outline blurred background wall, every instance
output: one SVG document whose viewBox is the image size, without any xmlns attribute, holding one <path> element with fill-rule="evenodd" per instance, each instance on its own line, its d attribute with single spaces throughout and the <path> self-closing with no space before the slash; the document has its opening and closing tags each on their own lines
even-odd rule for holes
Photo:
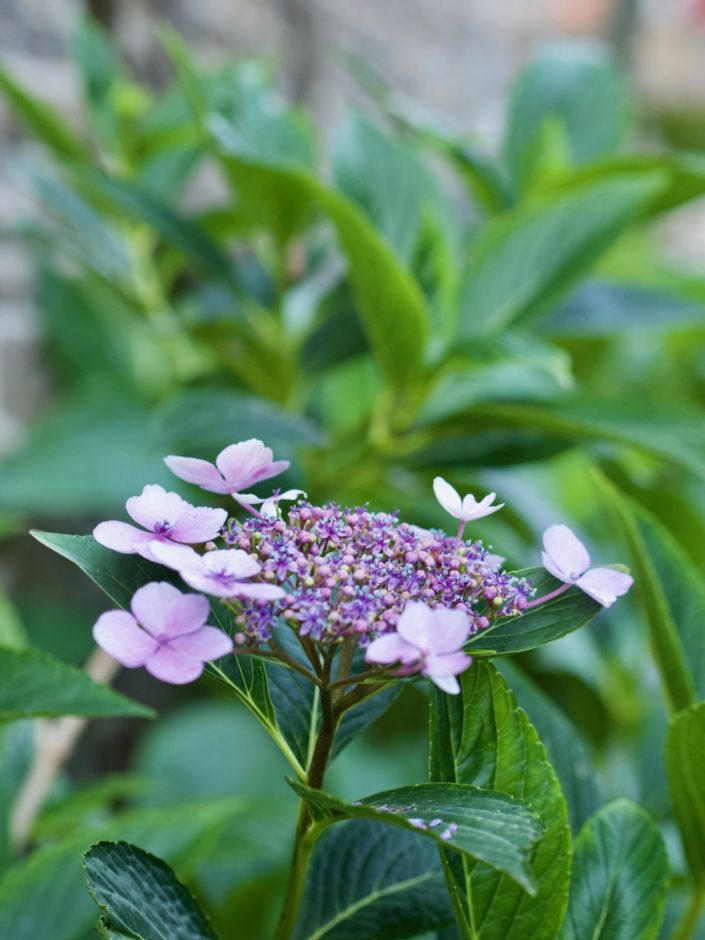
<svg viewBox="0 0 705 940">
<path fill-rule="evenodd" d="M 235 52 L 270 51 L 282 64 L 288 94 L 309 103 L 324 120 L 332 120 L 357 93 L 345 59 L 352 52 L 382 75 L 392 87 L 422 106 L 444 113 L 457 127 L 470 128 L 491 142 L 499 125 L 509 82 L 516 69 L 542 41 L 562 36 L 594 36 L 609 39 L 628 67 L 643 108 L 679 114 L 701 104 L 705 95 L 705 4 L 698 0 L 505 0 L 391 0 L 351 3 L 340 0 L 130 0 L 93 0 L 86 5 L 108 27 L 139 74 L 159 84 L 168 66 L 155 40 L 154 21 L 167 20 L 189 41 L 198 57 L 207 62 Z M 13 167 L 35 154 L 0 102 L 0 455 L 19 444 L 26 421 L 41 405 L 44 380 L 38 358 L 38 330 L 30 293 L 28 260 L 10 228 L 23 212 L 22 194 L 13 177 Z M 66 54 L 71 30 L 84 4 L 81 0 L 0 0 L 0 55 L 16 77 L 70 119 L 79 111 L 79 88 Z M 681 251 L 693 253 L 696 227 L 690 208 L 686 236 L 671 222 L 668 237 Z M 703 239 L 695 238 L 698 253 Z"/>
</svg>

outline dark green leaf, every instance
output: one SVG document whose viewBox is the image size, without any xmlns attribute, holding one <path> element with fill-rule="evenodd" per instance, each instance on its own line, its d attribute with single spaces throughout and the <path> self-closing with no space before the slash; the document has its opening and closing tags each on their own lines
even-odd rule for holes
<svg viewBox="0 0 705 940">
<path fill-rule="evenodd" d="M 529 803 L 540 819 L 545 832 L 530 857 L 539 890 L 532 898 L 503 875 L 483 864 L 466 862 L 461 866 L 448 857 L 455 884 L 468 907 L 468 919 L 475 932 L 487 940 L 554 940 L 567 904 L 570 875 L 570 833 L 567 823 L 566 805 L 557 779 L 538 736 L 501 677 L 491 664 L 476 662 L 461 677 L 462 694 L 456 697 L 435 693 L 432 700 L 430 774 L 432 780 L 494 788 Z"/>
<path fill-rule="evenodd" d="M 652 649 L 660 672 L 663 686 L 672 708 L 680 710 L 705 695 L 705 592 L 701 577 L 685 554 L 672 537 L 651 515 L 616 492 L 607 482 L 602 483 L 611 510 L 628 544 L 635 577 L 637 595 L 642 603 L 649 630 Z"/>
<path fill-rule="evenodd" d="M 474 635 L 466 646 L 474 656 L 485 655 L 503 655 L 530 650 L 570 633 L 592 620 L 603 608 L 577 588 L 572 588 L 565 593 L 518 616 L 499 619 L 496 623 Z M 543 569 L 530 569 L 517 573 L 524 577 L 529 577 L 536 590 L 536 597 L 548 594 L 561 584 Z"/>
<path fill-rule="evenodd" d="M 508 658 L 503 658 L 496 664 L 509 686 L 519 705 L 527 714 L 546 749 L 549 760 L 556 772 L 567 806 L 572 829 L 575 833 L 589 816 L 596 811 L 600 804 L 600 785 L 591 767 L 592 756 L 578 729 L 553 701 L 520 669 Z"/>
<path fill-rule="evenodd" d="M 670 722 L 666 743 L 666 766 L 673 805 L 690 871 L 700 891 L 705 890 L 705 790 L 702 783 L 705 778 L 705 703 L 698 703 L 677 713 Z"/>
<path fill-rule="evenodd" d="M 431 842 L 418 835 L 368 820 L 356 820 L 341 824 L 328 831 L 317 845 L 309 870 L 305 894 L 294 934 L 294 940 L 399 940 L 449 924 L 453 917 L 436 849 Z"/>
<path fill-rule="evenodd" d="M 475 333 L 499 331 L 513 323 L 528 321 L 545 312 L 587 272 L 663 188 L 664 176 L 656 174 L 634 178 L 625 176 L 609 178 L 525 202 L 492 220 L 473 243 L 472 256 L 463 278 L 458 329 L 461 336 L 470 337 Z"/>
<path fill-rule="evenodd" d="M 151 710 L 115 692 L 107 686 L 96 683 L 83 671 L 60 661 L 39 650 L 0 648 L 0 721 L 42 716 L 76 715 L 88 717 L 128 716 L 139 717 L 154 717 Z"/>
<path fill-rule="evenodd" d="M 670 873 L 665 845 L 657 827 L 640 807 L 626 800 L 618 800 L 605 807 L 588 821 L 575 842 L 572 879 L 568 912 L 560 936 L 562 940 L 622 940 L 627 937 L 643 940 L 656 940 L 664 913 Z"/>
<path fill-rule="evenodd" d="M 322 791 L 314 789 L 290 780 L 292 788 L 314 808 L 333 819 L 369 819 L 399 827 L 428 837 L 439 846 L 484 862 L 498 871 L 505 872 L 518 886 L 517 891 L 535 894 L 536 887 L 527 861 L 531 848 L 541 834 L 541 828 L 535 816 L 524 803 L 501 792 L 453 783 L 437 783 L 421 784 L 376 794 L 354 803 L 346 803 Z M 453 833 L 447 829 L 453 823 L 458 829 Z"/>
<path fill-rule="evenodd" d="M 89 891 L 104 914 L 104 920 L 110 930 L 116 929 L 144 940 L 216 940 L 216 935 L 207 918 L 191 894 L 165 862 L 131 844 L 124 842 L 101 842 L 91 847 L 84 857 L 84 868 Z"/>
</svg>

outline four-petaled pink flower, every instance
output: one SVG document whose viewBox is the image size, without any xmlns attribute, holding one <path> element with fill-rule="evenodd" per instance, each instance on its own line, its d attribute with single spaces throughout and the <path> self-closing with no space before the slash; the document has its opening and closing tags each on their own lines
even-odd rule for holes
<svg viewBox="0 0 705 940">
<path fill-rule="evenodd" d="M 192 549 L 182 546 L 161 544 L 153 547 L 154 559 L 178 572 L 185 582 L 194 589 L 221 598 L 230 598 L 237 597 L 258 600 L 274 601 L 284 597 L 285 593 L 279 586 L 262 583 L 252 583 L 246 580 L 258 574 L 262 567 L 251 555 L 239 549 L 212 550 L 200 555 Z"/>
<path fill-rule="evenodd" d="M 383 635 L 374 640 L 366 649 L 366 660 L 371 663 L 388 664 L 399 662 L 406 666 L 420 669 L 421 674 L 428 677 L 443 691 L 456 695 L 461 691 L 456 676 L 466 670 L 472 663 L 472 658 L 461 649 L 470 634 L 470 623 L 467 614 L 461 610 L 442 608 L 433 609 L 420 602 L 408 601 L 397 623 L 396 632 Z"/>
<path fill-rule="evenodd" d="M 590 568 L 590 557 L 584 545 L 566 525 L 553 525 L 546 530 L 543 537 L 544 550 L 542 557 L 544 566 L 549 573 L 567 585 L 575 585 L 604 607 L 609 607 L 633 585 L 633 579 L 629 574 L 612 568 L 604 567 Z"/>
<path fill-rule="evenodd" d="M 202 459 L 177 456 L 166 456 L 165 463 L 175 475 L 208 491 L 221 494 L 229 494 L 237 498 L 240 493 L 248 487 L 266 479 L 276 476 L 289 467 L 289 461 L 273 461 L 273 451 L 258 439 L 251 439 L 246 441 L 230 445 L 219 453 L 214 464 Z"/>
<path fill-rule="evenodd" d="M 439 476 L 434 479 L 433 486 L 434 493 L 441 506 L 453 517 L 459 520 L 462 524 L 482 518 L 503 508 L 504 504 L 492 505 L 497 494 L 491 493 L 478 502 L 472 494 L 467 494 L 462 498 L 456 489 Z"/>
<path fill-rule="evenodd" d="M 160 485 L 146 485 L 140 496 L 131 497 L 126 503 L 127 513 L 144 529 L 119 521 L 109 521 L 101 523 L 94 529 L 93 535 L 100 544 L 115 551 L 128 554 L 136 553 L 154 561 L 151 548 L 156 542 L 198 544 L 212 540 L 218 536 L 227 518 L 227 510 L 210 508 L 194 507 L 175 493 L 165 491 Z"/>
<path fill-rule="evenodd" d="M 156 679 L 175 684 L 183 684 L 193 681 L 202 674 L 205 662 L 217 659 L 231 652 L 233 645 L 231 640 L 222 630 L 205 624 L 211 610 L 208 600 L 200 594 L 183 594 L 176 588 L 166 582 L 152 582 L 137 590 L 131 601 L 131 613 L 121 610 L 111 610 L 101 615 L 93 628 L 95 642 L 128 669 L 144 666 Z"/>
</svg>

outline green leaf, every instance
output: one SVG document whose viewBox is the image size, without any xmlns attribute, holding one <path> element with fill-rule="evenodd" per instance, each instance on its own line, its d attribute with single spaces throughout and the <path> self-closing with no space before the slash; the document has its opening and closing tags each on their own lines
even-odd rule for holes
<svg viewBox="0 0 705 940">
<path fill-rule="evenodd" d="M 355 820 L 337 826 L 325 833 L 317 845 L 311 862 L 304 896 L 294 934 L 294 940 L 398 940 L 442 927 L 452 922 L 453 915 L 436 850 L 431 842 L 418 835 L 368 820 Z"/>
<path fill-rule="evenodd" d="M 11 649 L 23 649 L 26 645 L 26 638 L 24 630 L 17 614 L 9 598 L 0 585 L 0 647 Z"/>
<path fill-rule="evenodd" d="M 639 177 L 617 176 L 574 187 L 566 191 L 527 201 L 495 218 L 483 230 L 472 245 L 472 255 L 463 277 L 458 329 L 460 335 L 469 338 L 475 333 L 500 331 L 513 323 L 530 321 L 545 312 L 589 270 L 662 189 L 665 177 L 659 172 Z"/>
<path fill-rule="evenodd" d="M 562 940 L 622 940 L 628 936 L 644 940 L 656 940 L 664 914 L 670 876 L 668 858 L 663 840 L 657 827 L 640 807 L 626 800 L 616 800 L 602 809 L 585 824 L 574 845 L 573 871 L 568 912 L 560 936 Z"/>
<path fill-rule="evenodd" d="M 261 213 L 269 206 L 289 220 L 296 207 L 316 205 L 332 222 L 348 262 L 351 285 L 372 350 L 388 378 L 401 384 L 411 383 L 417 379 L 422 365 L 425 344 L 429 331 L 429 313 L 419 285 L 360 209 L 342 195 L 325 187 L 310 173 L 297 167 L 261 161 L 243 156 L 237 138 L 227 124 L 217 120 L 212 126 L 223 160 L 240 192 L 251 192 Z M 270 227 L 273 220 L 265 218 Z"/>
<path fill-rule="evenodd" d="M 42 716 L 76 715 L 95 718 L 115 716 L 154 717 L 153 711 L 115 692 L 107 686 L 96 683 L 83 671 L 60 661 L 39 650 L 0 648 L 0 721 Z"/>
<path fill-rule="evenodd" d="M 674 810 L 690 871 L 700 891 L 705 890 L 705 791 L 702 786 L 705 775 L 705 703 L 698 703 L 677 713 L 670 722 L 666 742 L 666 767 Z"/>
<path fill-rule="evenodd" d="M 556 772 L 567 806 L 572 830 L 576 832 L 589 816 L 597 810 L 600 804 L 600 785 L 591 767 L 592 757 L 587 745 L 578 729 L 549 696 L 545 694 L 535 682 L 508 658 L 504 658 L 495 663 L 508 684 L 519 705 L 527 714 L 546 749 L 549 760 Z"/>
<path fill-rule="evenodd" d="M 530 182 L 536 161 L 540 159 L 541 135 L 548 121 L 557 123 L 564 132 L 571 162 L 584 163 L 613 152 L 617 147 L 629 123 L 630 111 L 625 82 L 607 48 L 592 40 L 555 42 L 522 70 L 516 80 L 512 91 L 504 147 L 504 157 L 516 189 L 520 192 Z"/>
<path fill-rule="evenodd" d="M 121 931 L 144 940 L 216 940 L 216 935 L 207 918 L 189 891 L 178 879 L 170 867 L 160 859 L 127 842 L 101 842 L 91 847 L 84 857 L 84 866 L 89 892 L 104 913 L 103 918 L 108 929 Z"/>
<path fill-rule="evenodd" d="M 431 713 L 430 776 L 432 780 L 492 788 L 527 802 L 539 817 L 545 832 L 532 852 L 531 861 L 538 889 L 532 898 L 503 875 L 483 864 L 464 860 L 462 866 L 448 857 L 454 883 L 468 906 L 468 920 L 476 934 L 487 940 L 554 940 L 566 909 L 570 876 L 571 849 L 566 807 L 555 772 L 547 760 L 545 750 L 537 734 L 500 675 L 491 664 L 477 662 L 461 676 L 461 696 L 449 696 L 434 692 Z"/>
<path fill-rule="evenodd" d="M 74 940 L 88 933 L 96 919 L 96 908 L 86 891 L 80 858 L 83 852 L 100 839 L 121 839 L 139 844 L 146 850 L 166 859 L 176 870 L 180 877 L 191 874 L 212 850 L 214 841 L 229 823 L 251 816 L 256 808 L 250 800 L 228 799 L 178 805 L 167 809 L 131 811 L 100 826 L 84 830 L 65 840 L 39 848 L 0 877 L 0 936 L 20 940 Z"/>
<path fill-rule="evenodd" d="M 395 826 L 423 835 L 435 842 L 438 846 L 485 863 L 500 872 L 504 872 L 518 885 L 517 891 L 535 894 L 536 887 L 528 860 L 531 848 L 541 834 L 541 827 L 533 812 L 522 802 L 501 792 L 455 783 L 428 783 L 387 791 L 367 797 L 358 802 L 347 803 L 331 795 L 291 780 L 291 787 L 312 807 L 334 821 L 338 819 L 369 819 Z M 458 830 L 451 834 L 447 828 L 454 823 Z M 432 827 L 430 823 L 438 819 L 439 823 Z"/>
<path fill-rule="evenodd" d="M 563 594 L 520 615 L 507 618 L 501 618 L 495 623 L 471 637 L 465 648 L 475 656 L 504 655 L 530 650 L 562 637 L 588 623 L 602 610 L 601 606 L 578 588 L 572 588 Z M 536 598 L 547 594 L 559 587 L 560 583 L 542 568 L 516 572 L 519 576 L 529 578 L 536 589 Z"/>
<path fill-rule="evenodd" d="M 65 121 L 57 117 L 53 109 L 33 96 L 20 85 L 4 70 L 0 69 L 0 89 L 13 111 L 42 142 L 56 155 L 62 159 L 83 161 L 87 158 L 87 152 L 81 141 L 68 129 Z"/>
<path fill-rule="evenodd" d="M 334 142 L 333 171 L 337 187 L 364 211 L 386 241 L 406 264 L 410 264 L 420 237 L 424 216 L 439 209 L 441 196 L 434 179 L 413 151 L 398 140 L 384 133 L 381 129 L 357 114 L 351 114 L 338 129 Z"/>
<path fill-rule="evenodd" d="M 670 534 L 647 512 L 620 494 L 602 477 L 601 483 L 611 511 L 628 544 L 635 578 L 635 588 L 647 621 L 652 650 L 660 673 L 663 687 L 672 708 L 678 711 L 705 695 L 705 592 L 700 574 Z"/>
</svg>

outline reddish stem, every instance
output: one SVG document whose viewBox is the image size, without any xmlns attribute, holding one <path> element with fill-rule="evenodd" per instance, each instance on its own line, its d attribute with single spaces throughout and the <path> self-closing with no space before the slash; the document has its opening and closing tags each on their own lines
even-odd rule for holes
<svg viewBox="0 0 705 940">
<path fill-rule="evenodd" d="M 572 585 L 568 583 L 564 583 L 560 587 L 549 593 L 541 597 L 535 599 L 528 603 L 525 609 L 528 610 L 548 601 L 566 592 Z"/>
</svg>

